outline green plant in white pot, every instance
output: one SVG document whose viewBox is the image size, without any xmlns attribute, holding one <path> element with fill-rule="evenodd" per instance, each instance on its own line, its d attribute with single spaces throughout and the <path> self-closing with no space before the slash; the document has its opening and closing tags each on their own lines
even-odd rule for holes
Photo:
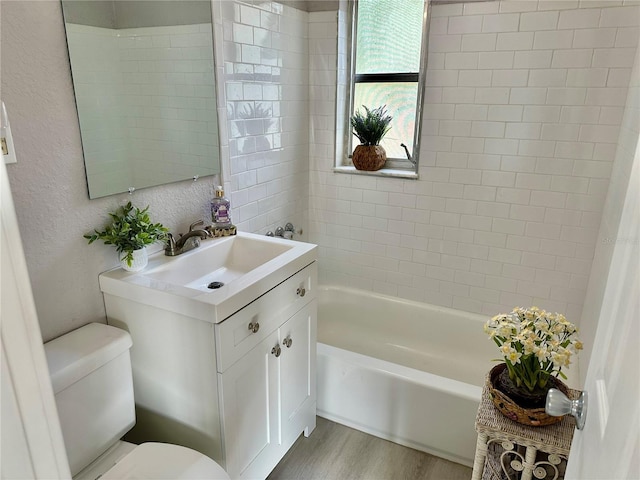
<svg viewBox="0 0 640 480">
<path fill-rule="evenodd" d="M 102 231 L 94 230 L 94 233 L 84 235 L 90 244 L 99 239 L 107 245 L 114 245 L 118 253 L 123 269 L 131 271 L 139 271 L 147 265 L 146 246 L 162 240 L 166 237 L 168 229 L 160 223 L 152 223 L 148 213 L 149 206 L 141 210 L 129 202 L 125 205 L 120 207 L 114 212 L 108 213 L 112 221 Z"/>
<path fill-rule="evenodd" d="M 371 109 L 364 106 L 365 114 L 362 114 L 358 109 L 350 119 L 350 123 L 353 129 L 353 134 L 360 140 L 361 144 L 356 147 L 352 155 L 352 161 L 356 169 L 370 171 L 374 171 L 380 169 L 385 163 L 387 158 L 385 149 L 379 143 L 390 129 L 391 116 L 387 114 L 386 105 Z"/>
</svg>

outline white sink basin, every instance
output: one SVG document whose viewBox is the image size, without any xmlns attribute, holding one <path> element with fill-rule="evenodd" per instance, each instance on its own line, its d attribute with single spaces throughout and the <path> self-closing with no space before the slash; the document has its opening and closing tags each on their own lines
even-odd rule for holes
<svg viewBox="0 0 640 480">
<path fill-rule="evenodd" d="M 171 261 L 165 261 L 158 266 L 146 269 L 142 274 L 147 277 L 165 283 L 187 287 L 205 292 L 222 287 L 254 270 L 293 248 L 295 244 L 291 241 L 288 245 L 264 240 L 269 237 L 249 237 L 241 235 L 228 237 L 212 242 L 209 248 L 199 248 L 176 257 Z M 213 283 L 218 283 L 214 288 L 208 286 Z"/>
<path fill-rule="evenodd" d="M 316 260 L 316 246 L 311 244 L 253 234 L 238 232 L 236 236 L 203 240 L 200 247 L 175 257 L 166 256 L 161 252 L 152 255 L 145 270 L 134 273 L 125 271 L 120 268 L 100 274 L 100 286 L 106 297 L 111 294 L 214 323 L 220 322 L 311 263 Z"/>
</svg>

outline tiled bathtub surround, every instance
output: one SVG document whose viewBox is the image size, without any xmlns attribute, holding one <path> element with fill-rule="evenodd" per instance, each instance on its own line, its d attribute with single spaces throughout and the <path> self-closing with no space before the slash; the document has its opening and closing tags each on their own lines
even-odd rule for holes
<svg viewBox="0 0 640 480">
<path fill-rule="evenodd" d="M 534 305 L 563 312 L 575 320 L 580 317 L 622 120 L 637 40 L 640 6 L 621 1 L 523 1 L 511 0 L 435 5 L 431 10 L 428 69 L 420 157 L 419 181 L 333 174 L 335 109 L 329 89 L 335 88 L 336 77 L 321 76 L 327 91 L 312 81 L 312 115 L 310 209 L 310 240 L 320 244 L 320 281 L 357 287 L 406 298 L 493 315 L 517 305 Z M 310 14 L 310 71 L 335 50 L 338 25 L 336 14 Z M 320 66 L 345 68 L 344 39 L 339 42 L 337 61 Z"/>
<path fill-rule="evenodd" d="M 211 23 L 176 26 L 111 29 L 67 23 L 67 32 L 73 59 L 74 81 L 84 139 L 84 149 L 88 175 L 97 178 L 95 196 L 104 194 L 99 187 L 133 179 L 134 186 L 163 183 L 174 180 L 179 173 L 184 179 L 194 175 L 211 174 L 211 159 L 218 156 L 219 147 L 213 134 L 218 131 L 213 75 L 212 40 Z M 121 167 L 115 170 L 109 166 L 113 162 Z M 130 185 L 122 184 L 120 190 L 126 190 Z M 96 50 L 102 52 L 102 56 L 95 57 Z"/>
<path fill-rule="evenodd" d="M 223 48 L 225 93 L 228 123 L 229 153 L 229 165 L 223 165 L 226 184 L 224 189 L 231 194 L 233 221 L 240 229 L 255 232 L 266 232 L 290 220 L 297 228 L 305 226 L 308 203 L 309 169 L 308 162 L 309 135 L 308 82 L 308 13 L 274 2 L 245 3 L 226 1 L 213 4 L 222 11 Z"/>
</svg>

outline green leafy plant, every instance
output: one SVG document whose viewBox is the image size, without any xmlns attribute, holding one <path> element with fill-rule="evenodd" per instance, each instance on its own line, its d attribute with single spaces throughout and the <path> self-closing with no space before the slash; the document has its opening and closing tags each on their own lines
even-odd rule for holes
<svg viewBox="0 0 640 480">
<path fill-rule="evenodd" d="M 370 109 L 363 105 L 366 114 L 362 114 L 358 109 L 350 119 L 350 123 L 353 129 L 353 133 L 360 141 L 362 145 L 369 146 L 379 145 L 380 142 L 386 134 L 391 129 L 390 123 L 393 117 L 387 114 L 386 105 L 381 106 L 373 109 Z"/>
<path fill-rule="evenodd" d="M 152 223 L 148 213 L 149 205 L 142 210 L 128 202 L 127 204 L 118 208 L 115 212 L 109 213 L 112 222 L 101 231 L 95 230 L 93 234 L 84 235 L 90 244 L 97 240 L 103 240 L 106 245 L 114 245 L 121 255 L 119 259 L 126 260 L 128 266 L 131 266 L 133 259 L 133 251 L 138 250 L 159 240 L 163 240 L 169 230 L 160 223 Z"/>
<path fill-rule="evenodd" d="M 566 377 L 561 369 L 569 366 L 571 356 L 582 349 L 582 343 L 576 338 L 577 326 L 567 321 L 563 314 L 547 312 L 536 307 L 525 308 L 515 307 L 511 313 L 496 315 L 485 323 L 484 330 L 498 346 L 508 369 L 509 377 L 515 386 L 532 392 L 536 389 L 545 389 L 551 375 Z"/>
</svg>

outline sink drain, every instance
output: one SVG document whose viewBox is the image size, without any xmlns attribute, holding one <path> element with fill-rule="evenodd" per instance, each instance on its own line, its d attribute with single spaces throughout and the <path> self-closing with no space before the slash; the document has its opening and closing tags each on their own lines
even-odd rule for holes
<svg viewBox="0 0 640 480">
<path fill-rule="evenodd" d="M 213 281 L 215 282 L 211 282 L 208 286 L 209 289 L 218 289 L 225 285 L 224 284 L 223 282 Z"/>
</svg>

